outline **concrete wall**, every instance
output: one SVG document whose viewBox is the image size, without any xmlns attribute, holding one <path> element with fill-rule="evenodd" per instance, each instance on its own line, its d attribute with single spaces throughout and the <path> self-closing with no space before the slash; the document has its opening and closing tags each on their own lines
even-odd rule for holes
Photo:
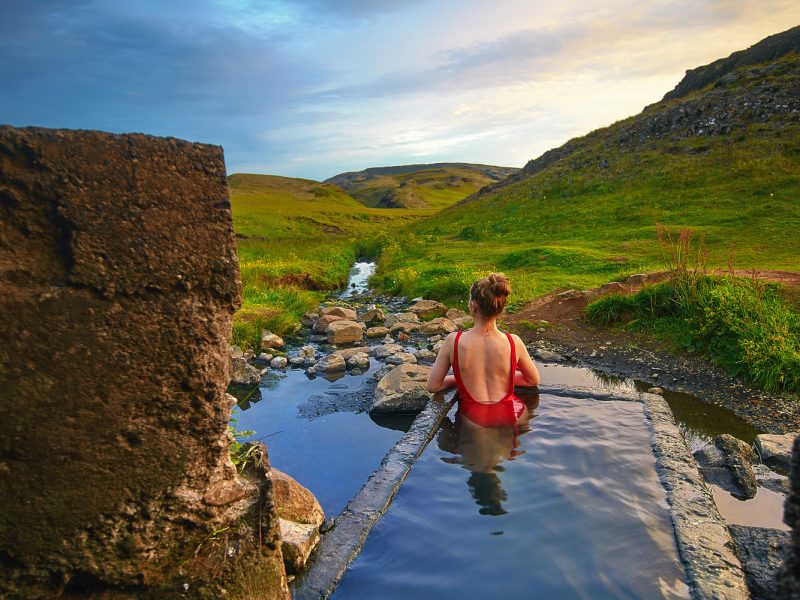
<svg viewBox="0 0 800 600">
<path fill-rule="evenodd" d="M 0 127 L 0 508 L 0 597 L 160 597 L 220 597 L 222 587 L 230 597 L 284 597 L 286 588 L 269 494 L 268 465 L 248 481 L 238 476 L 228 457 L 230 401 L 226 395 L 231 318 L 241 301 L 241 288 L 222 148 L 142 135 L 113 135 L 99 132 Z"/>
</svg>

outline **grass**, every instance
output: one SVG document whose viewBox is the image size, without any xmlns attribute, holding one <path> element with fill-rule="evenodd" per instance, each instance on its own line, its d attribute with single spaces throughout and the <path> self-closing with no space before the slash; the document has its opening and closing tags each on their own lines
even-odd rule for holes
<svg viewBox="0 0 800 600">
<path fill-rule="evenodd" d="M 800 313 L 792 309 L 781 297 L 776 286 L 751 278 L 697 276 L 694 280 L 677 277 L 667 282 L 648 287 L 630 296 L 615 294 L 596 300 L 587 307 L 587 315 L 590 320 L 604 324 L 625 324 L 633 329 L 649 331 L 678 342 L 690 351 L 700 351 L 711 357 L 713 362 L 769 391 L 800 392 Z"/>
<path fill-rule="evenodd" d="M 654 141 L 649 148 L 611 154 L 600 142 L 526 180 L 506 187 L 484 200 L 455 205 L 404 231 L 382 252 L 376 282 L 385 290 L 412 296 L 423 295 L 450 302 L 462 299 L 469 283 L 477 276 L 500 269 L 511 277 L 515 302 L 523 302 L 557 288 L 587 288 L 637 272 L 661 268 L 661 255 L 653 241 L 654 223 L 663 222 L 675 227 L 691 227 L 705 236 L 710 265 L 725 267 L 730 246 L 740 268 L 800 269 L 800 243 L 795 233 L 800 229 L 800 177 L 800 124 L 774 130 L 759 124 L 744 128 L 745 144 L 723 137 L 702 140 L 710 149 L 700 155 L 688 152 L 699 143 L 694 139 Z M 572 164 L 599 152 L 609 153 L 610 169 L 575 169 Z"/>
</svg>

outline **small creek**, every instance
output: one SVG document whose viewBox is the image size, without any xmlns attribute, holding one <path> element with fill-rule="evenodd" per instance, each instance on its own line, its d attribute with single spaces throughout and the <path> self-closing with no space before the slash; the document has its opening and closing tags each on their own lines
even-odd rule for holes
<svg viewBox="0 0 800 600">
<path fill-rule="evenodd" d="M 632 402 L 580 400 L 542 395 L 529 424 L 516 437 L 513 461 L 502 451 L 481 469 L 467 469 L 463 443 L 453 447 L 455 411 L 443 422 L 436 439 L 423 453 L 385 517 L 378 523 L 335 593 L 336 598 L 478 597 L 493 594 L 516 597 L 503 589 L 537 591 L 524 597 L 689 597 L 677 556 L 663 489 L 657 477 L 641 404 Z M 366 412 L 374 386 L 373 375 L 383 364 L 373 357 L 365 373 L 342 372 L 328 379 L 308 376 L 302 368 L 271 372 L 262 380 L 260 400 L 240 403 L 237 428 L 252 430 L 267 444 L 272 465 L 297 479 L 316 494 L 328 518 L 336 517 L 411 423 L 410 417 L 372 419 Z M 683 393 L 665 391 L 664 395 L 692 452 L 712 444 L 714 436 L 727 432 L 751 444 L 758 432 L 731 412 Z M 760 487 L 756 498 L 742 502 L 723 489 L 711 485 L 719 511 L 729 523 L 782 529 L 783 495 Z M 543 384 L 646 391 L 652 384 L 606 376 L 601 372 L 573 366 L 541 364 Z M 351 280 L 338 298 L 353 301 L 363 292 L 374 265 L 358 262 L 351 272 Z M 326 345 L 311 344 L 325 352 Z"/>
</svg>

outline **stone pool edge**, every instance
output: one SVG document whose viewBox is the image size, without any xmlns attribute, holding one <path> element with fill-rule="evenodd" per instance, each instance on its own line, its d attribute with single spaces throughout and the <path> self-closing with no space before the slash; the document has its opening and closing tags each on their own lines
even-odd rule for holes
<svg viewBox="0 0 800 600">
<path fill-rule="evenodd" d="M 380 519 L 388 508 L 416 460 L 435 435 L 441 421 L 447 415 L 455 400 L 455 391 L 451 390 L 440 399 L 433 399 L 416 418 L 410 428 L 384 457 L 379 468 L 373 472 L 359 491 L 334 520 L 333 525 L 323 536 L 306 571 L 290 584 L 290 592 L 295 600 L 326 599 L 332 594 L 349 565 L 361 550 L 371 529 Z"/>
<path fill-rule="evenodd" d="M 691 453 L 667 403 L 662 397 L 654 394 L 642 393 L 641 398 L 651 434 L 651 446 L 656 459 L 657 472 L 667 495 L 679 555 L 684 565 L 692 599 L 697 600 L 748 600 L 750 596 L 743 569 L 735 550 L 735 544 Z"/>
</svg>

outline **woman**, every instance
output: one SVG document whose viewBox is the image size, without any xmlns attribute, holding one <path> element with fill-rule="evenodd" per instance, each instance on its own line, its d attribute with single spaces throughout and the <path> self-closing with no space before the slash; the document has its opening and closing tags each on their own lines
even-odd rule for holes
<svg viewBox="0 0 800 600">
<path fill-rule="evenodd" d="M 473 283 L 470 290 L 469 310 L 475 325 L 465 332 L 452 333 L 447 336 L 428 377 L 427 388 L 433 393 L 456 384 L 459 394 L 459 413 L 474 424 L 484 427 L 506 427 L 515 425 L 525 410 L 525 405 L 514 393 L 514 385 L 535 386 L 540 383 L 540 375 L 525 346 L 517 335 L 501 333 L 496 325 L 497 318 L 502 312 L 511 289 L 507 278 L 501 273 L 493 273 Z M 454 375 L 447 374 L 452 365 Z"/>
</svg>

